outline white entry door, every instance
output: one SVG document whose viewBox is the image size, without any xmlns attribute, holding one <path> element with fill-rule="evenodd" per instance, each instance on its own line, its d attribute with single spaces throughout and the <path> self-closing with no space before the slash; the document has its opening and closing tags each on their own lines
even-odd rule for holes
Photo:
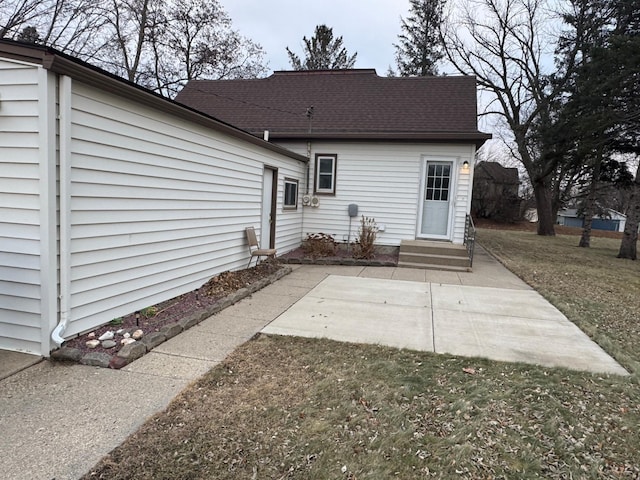
<svg viewBox="0 0 640 480">
<path fill-rule="evenodd" d="M 450 215 L 453 180 L 452 176 L 453 172 L 453 162 L 449 161 L 433 161 L 427 160 L 424 171 L 422 203 L 422 214 L 420 232 L 422 237 L 442 239 L 447 239 L 449 234 Z"/>
<path fill-rule="evenodd" d="M 276 205 L 276 188 L 277 170 L 266 167 L 263 174 L 263 188 L 262 207 L 261 226 L 259 242 L 261 248 L 274 248 Z"/>
</svg>

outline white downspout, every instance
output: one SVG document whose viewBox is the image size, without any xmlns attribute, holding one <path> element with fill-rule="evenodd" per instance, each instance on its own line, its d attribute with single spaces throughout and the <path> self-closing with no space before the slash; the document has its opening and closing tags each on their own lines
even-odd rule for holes
<svg viewBox="0 0 640 480">
<path fill-rule="evenodd" d="M 60 311 L 59 322 L 51 334 L 51 339 L 60 347 L 64 341 L 63 335 L 67 327 L 69 319 L 70 295 L 70 235 L 71 225 L 70 221 L 71 195 L 71 113 L 72 80 L 69 76 L 59 76 L 59 113 L 58 117 L 59 127 L 59 215 L 60 221 L 59 232 L 60 304 Z"/>
</svg>

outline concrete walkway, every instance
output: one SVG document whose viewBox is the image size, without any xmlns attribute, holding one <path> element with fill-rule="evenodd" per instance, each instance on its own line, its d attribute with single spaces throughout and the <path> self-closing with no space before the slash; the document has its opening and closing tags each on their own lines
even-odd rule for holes
<svg viewBox="0 0 640 480">
<path fill-rule="evenodd" d="M 477 355 L 621 374 L 627 373 L 540 296 L 485 253 L 480 250 L 476 256 L 473 273 L 454 273 L 378 267 L 301 266 L 282 279 L 164 343 L 145 356 L 119 371 L 79 365 L 58 364 L 44 361 L 31 366 L 0 381 L 0 479 L 77 479 L 139 427 L 148 417 L 161 410 L 184 388 L 222 360 L 234 349 L 260 331 L 291 334 L 302 333 L 305 322 L 316 325 L 318 331 L 306 334 L 314 336 L 338 335 L 340 340 L 368 341 L 462 355 Z M 508 335 L 514 322 L 523 325 L 516 335 Z"/>
</svg>

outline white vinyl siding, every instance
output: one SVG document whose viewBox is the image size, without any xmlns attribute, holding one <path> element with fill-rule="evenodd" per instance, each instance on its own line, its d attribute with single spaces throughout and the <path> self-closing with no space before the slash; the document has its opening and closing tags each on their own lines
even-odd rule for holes
<svg viewBox="0 0 640 480">
<path fill-rule="evenodd" d="M 276 247 L 280 254 L 297 247 L 301 240 L 301 211 L 282 210 L 284 177 L 302 179 L 306 166 L 302 163 L 259 147 L 140 105 L 135 104 L 74 81 L 72 98 L 71 147 L 71 222 L 70 323 L 64 336 L 73 335 L 120 316 L 194 289 L 217 273 L 245 266 L 248 254 L 243 228 L 252 225 L 259 229 L 262 192 L 262 172 L 265 164 L 278 169 L 278 214 L 276 220 Z"/>
<path fill-rule="evenodd" d="M 41 290 L 43 284 L 41 274 L 42 251 L 41 232 L 41 209 L 42 205 L 40 175 L 45 166 L 41 166 L 42 146 L 46 144 L 46 131 L 42 132 L 39 114 L 42 107 L 38 99 L 41 79 L 38 68 L 7 60 L 0 60 L 0 287 L 0 348 L 42 354 L 42 332 L 41 317 L 47 313 L 43 309 Z"/>
<path fill-rule="evenodd" d="M 465 215 L 470 209 L 470 174 L 461 172 L 460 166 L 467 159 L 472 165 L 476 147 L 469 144 L 424 144 L 369 142 L 336 142 L 312 141 L 312 159 L 317 153 L 324 154 L 330 152 L 337 155 L 336 196 L 318 196 L 319 204 L 318 208 L 304 207 L 303 235 L 321 232 L 335 235 L 337 241 L 346 241 L 349 237 L 349 226 L 348 205 L 355 202 L 359 207 L 358 217 L 351 220 L 351 240 L 356 236 L 361 216 L 373 217 L 379 226 L 384 225 L 385 230 L 378 233 L 377 244 L 398 246 L 402 239 L 416 239 L 418 215 L 418 203 L 423 195 L 419 190 L 424 156 L 454 160 L 454 174 L 458 175 L 455 183 L 456 191 L 451 193 L 455 212 L 451 240 L 455 243 L 463 243 Z M 301 143 L 279 142 L 283 146 L 303 155 L 308 145 Z M 315 179 L 314 171 L 310 172 L 310 179 Z"/>
</svg>

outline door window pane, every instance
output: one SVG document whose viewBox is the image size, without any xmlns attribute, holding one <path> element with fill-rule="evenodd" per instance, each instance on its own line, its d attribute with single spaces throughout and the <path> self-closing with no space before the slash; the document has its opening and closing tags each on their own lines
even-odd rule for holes
<svg viewBox="0 0 640 480">
<path fill-rule="evenodd" d="M 451 166 L 448 164 L 429 164 L 427 170 L 425 200 L 444 201 L 448 201 L 449 197 L 450 178 L 451 172 Z"/>
</svg>

